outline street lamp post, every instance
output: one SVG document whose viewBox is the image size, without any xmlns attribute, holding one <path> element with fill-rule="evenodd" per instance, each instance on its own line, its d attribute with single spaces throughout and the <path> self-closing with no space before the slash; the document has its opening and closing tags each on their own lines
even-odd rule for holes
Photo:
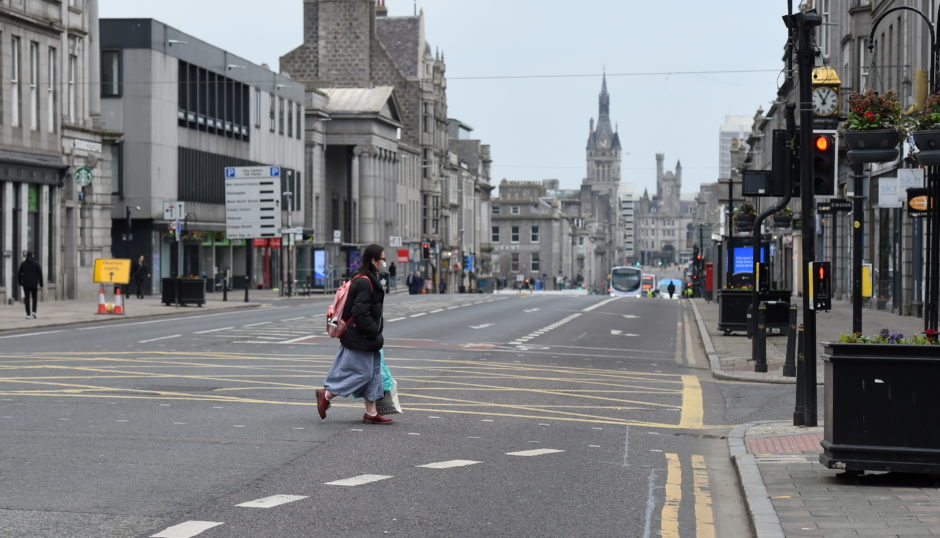
<svg viewBox="0 0 940 538">
<path fill-rule="evenodd" d="M 925 291 L 926 298 L 924 314 L 925 330 L 938 330 L 938 305 L 940 305 L 940 207 L 937 203 L 940 198 L 940 166 L 929 166 L 927 175 L 928 191 L 932 209 L 927 216 L 928 239 L 927 250 L 927 275 Z M 889 15 L 898 11 L 910 11 L 918 15 L 926 24 L 930 35 L 930 61 L 928 85 L 931 93 L 936 93 L 940 88 L 940 83 L 937 79 L 937 68 L 940 61 L 940 44 L 937 39 L 936 28 L 927 15 L 915 7 L 898 6 L 887 10 L 874 20 L 868 39 L 870 55 L 874 55 L 875 35 L 878 25 Z M 860 261 L 856 255 L 856 262 L 853 295 L 853 302 L 860 306 L 861 270 Z M 860 326 L 856 329 L 853 322 L 853 330 L 861 330 Z M 938 8 L 938 20 L 940 20 L 940 8 Z M 856 184 L 861 182 L 857 179 Z"/>
<path fill-rule="evenodd" d="M 287 296 L 291 298 L 292 294 L 293 279 L 292 277 L 293 261 L 293 232 L 289 230 L 287 237 Z M 285 191 L 281 195 L 288 197 L 288 221 L 287 225 L 288 229 L 292 228 L 293 198 L 293 193 L 290 191 Z M 283 240 L 284 238 L 282 233 L 282 252 L 284 247 Z"/>
</svg>

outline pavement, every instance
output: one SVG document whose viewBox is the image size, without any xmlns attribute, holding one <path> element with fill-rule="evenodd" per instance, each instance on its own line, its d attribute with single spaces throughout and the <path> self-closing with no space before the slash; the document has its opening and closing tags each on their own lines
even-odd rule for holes
<svg viewBox="0 0 940 538">
<path fill-rule="evenodd" d="M 887 537 L 940 535 L 940 479 L 932 476 L 871 472 L 858 477 L 825 468 L 819 461 L 823 436 L 822 407 L 818 426 L 813 427 L 793 426 L 791 420 L 754 422 L 735 427 L 728 435 L 729 454 L 736 469 L 754 533 L 759 538 L 800 537 L 806 536 L 847 537 L 865 536 Z M 774 336 L 767 339 L 767 373 L 754 372 L 754 363 L 751 359 L 751 341 L 743 335 L 726 335 L 718 329 L 718 305 L 693 298 L 691 304 L 714 377 L 725 380 L 770 383 L 795 383 L 795 379 L 781 375 L 786 353 L 786 336 Z M 834 301 L 832 312 L 817 314 L 817 381 L 823 385 L 822 342 L 837 340 L 840 334 L 851 330 L 852 309 L 849 303 Z M 909 335 L 923 331 L 923 320 L 870 309 L 863 309 L 863 334 L 874 334 L 883 328 Z"/>
</svg>

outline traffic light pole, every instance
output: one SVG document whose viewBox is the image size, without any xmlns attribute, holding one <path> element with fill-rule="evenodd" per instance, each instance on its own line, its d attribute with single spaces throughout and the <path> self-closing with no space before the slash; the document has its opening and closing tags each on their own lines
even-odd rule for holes
<svg viewBox="0 0 940 538">
<path fill-rule="evenodd" d="M 816 327 L 815 312 L 811 307 L 809 293 L 809 264 L 815 260 L 815 236 L 813 163 L 812 156 L 812 115 L 811 76 L 815 61 L 815 55 L 812 40 L 816 25 L 821 24 L 821 16 L 813 10 L 786 16 L 785 20 L 790 27 L 796 27 L 798 40 L 797 50 L 800 123 L 801 236 L 802 246 L 802 264 L 796 268 L 801 274 L 802 282 L 804 361 L 803 376 L 798 376 L 797 383 L 802 386 L 803 406 L 796 406 L 802 410 L 802 417 L 794 416 L 794 425 L 817 426 L 816 357 Z"/>
</svg>

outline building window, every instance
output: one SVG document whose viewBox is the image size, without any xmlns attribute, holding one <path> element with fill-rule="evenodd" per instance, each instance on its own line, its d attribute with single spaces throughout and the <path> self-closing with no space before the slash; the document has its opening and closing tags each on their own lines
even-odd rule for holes
<svg viewBox="0 0 940 538">
<path fill-rule="evenodd" d="M 269 102 L 269 112 L 270 132 L 275 132 L 276 126 L 276 103 L 277 103 L 275 95 L 271 94 Z"/>
<path fill-rule="evenodd" d="M 56 78 L 56 49 L 51 47 L 48 51 L 47 82 L 47 115 L 48 113 L 47 128 L 48 132 L 53 133 L 56 129 Z"/>
<path fill-rule="evenodd" d="M 254 107 L 255 108 L 254 115 L 254 124 L 256 128 L 260 128 L 261 124 L 261 92 L 260 88 L 255 88 L 255 92 Z"/>
<path fill-rule="evenodd" d="M 492 226 L 491 229 L 491 241 L 494 243 L 498 243 L 500 239 L 499 238 L 499 226 Z"/>
<path fill-rule="evenodd" d="M 74 123 L 76 115 L 76 80 L 78 64 L 78 56 L 70 53 L 68 60 L 68 84 L 67 88 L 68 92 L 67 99 L 67 116 L 70 123 Z"/>
<path fill-rule="evenodd" d="M 517 243 L 519 242 L 520 232 L 520 227 L 518 226 L 512 226 L 511 229 L 511 242 L 513 243 Z"/>
<path fill-rule="evenodd" d="M 101 97 L 120 97 L 122 93 L 122 88 L 121 51 L 115 51 L 102 51 L 101 68 Z"/>
<path fill-rule="evenodd" d="M 287 130 L 287 136 L 293 138 L 294 113 L 294 102 L 288 102 Z"/>
<path fill-rule="evenodd" d="M 520 268 L 519 257 L 519 253 L 514 251 L 511 255 L 511 272 L 519 272 Z"/>
<path fill-rule="evenodd" d="M 496 205 L 493 205 L 491 209 L 491 214 L 496 215 L 500 214 L 500 207 Z"/>
<path fill-rule="evenodd" d="M 532 226 L 531 229 L 531 242 L 534 243 L 538 243 L 540 239 L 540 227 L 538 226 Z"/>
<path fill-rule="evenodd" d="M 540 272 L 540 253 L 536 252 L 531 254 L 531 268 L 530 266 L 531 271 L 536 273 Z"/>
<path fill-rule="evenodd" d="M 516 215 L 520 214 L 520 210 L 519 206 L 511 206 L 511 214 Z"/>
<path fill-rule="evenodd" d="M 13 35 L 11 43 L 11 104 L 12 108 L 11 123 L 14 127 L 20 126 L 20 89 L 19 82 L 20 60 L 20 38 Z"/>
<path fill-rule="evenodd" d="M 296 106 L 297 110 L 296 111 L 296 136 L 298 140 L 302 139 L 302 119 L 303 117 L 302 106 L 299 102 Z"/>
<path fill-rule="evenodd" d="M 112 194 L 114 195 L 123 196 L 123 146 L 119 143 L 111 144 L 111 151 L 112 161 L 111 165 L 112 185 Z"/>
<path fill-rule="evenodd" d="M 29 107 L 30 111 L 30 130 L 38 130 L 39 116 L 38 76 L 39 68 L 39 42 L 30 42 L 30 65 L 29 69 L 30 73 L 29 85 L 30 99 Z"/>
<path fill-rule="evenodd" d="M 285 107 L 283 98 L 278 98 L 278 134 L 282 135 L 284 134 L 285 114 Z"/>
</svg>

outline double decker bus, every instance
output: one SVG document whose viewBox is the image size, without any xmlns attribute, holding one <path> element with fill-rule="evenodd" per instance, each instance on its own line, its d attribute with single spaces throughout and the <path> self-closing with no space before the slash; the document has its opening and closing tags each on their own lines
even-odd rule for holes
<svg viewBox="0 0 940 538">
<path fill-rule="evenodd" d="M 641 284 L 642 273 L 639 268 L 626 266 L 615 266 L 610 271 L 610 280 L 608 290 L 611 297 L 622 296 L 628 296 L 639 297 L 642 295 Z"/>
</svg>

